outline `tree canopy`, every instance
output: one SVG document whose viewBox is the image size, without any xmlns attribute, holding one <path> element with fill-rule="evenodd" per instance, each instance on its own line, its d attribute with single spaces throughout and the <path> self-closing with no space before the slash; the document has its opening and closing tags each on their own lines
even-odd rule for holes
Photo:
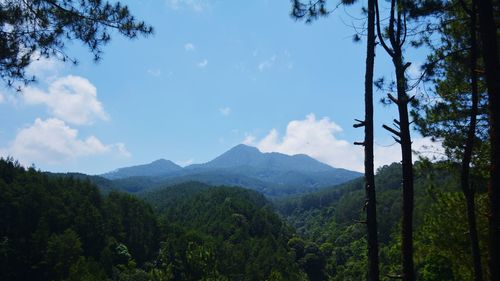
<svg viewBox="0 0 500 281">
<path fill-rule="evenodd" d="M 140 35 L 147 35 L 153 33 L 153 28 L 142 21 L 138 20 L 132 15 L 127 7 L 119 2 L 111 3 L 107 1 L 95 0 L 29 0 L 25 1 L 13 0 L 0 1 L 0 78 L 11 87 L 17 82 L 28 83 L 36 78 L 27 76 L 26 68 L 32 62 L 40 58 L 55 58 L 76 63 L 76 59 L 67 54 L 66 41 L 76 40 L 84 44 L 93 55 L 95 60 L 100 60 L 102 53 L 102 47 L 111 40 L 111 30 L 115 30 L 127 38 L 134 38 Z"/>
</svg>

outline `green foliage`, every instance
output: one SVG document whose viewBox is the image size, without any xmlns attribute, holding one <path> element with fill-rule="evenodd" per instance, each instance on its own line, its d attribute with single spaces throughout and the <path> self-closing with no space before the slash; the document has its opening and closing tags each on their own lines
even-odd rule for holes
<svg viewBox="0 0 500 281">
<path fill-rule="evenodd" d="M 21 81 L 27 83 L 35 79 L 32 77 L 26 77 L 25 69 L 34 59 L 54 57 L 59 59 L 76 61 L 68 56 L 65 51 L 66 41 L 79 40 L 85 45 L 94 56 L 95 61 L 100 58 L 102 46 L 110 41 L 110 30 L 115 30 L 129 38 L 134 38 L 141 34 L 144 35 L 152 33 L 152 28 L 141 21 L 137 21 L 130 13 L 127 6 L 123 6 L 120 2 L 111 3 L 107 1 L 95 0 L 73 0 L 27 1 L 7 0 L 0 3 L 0 77 L 11 86 L 14 81 Z"/>
<path fill-rule="evenodd" d="M 78 236 L 72 229 L 68 229 L 60 235 L 52 234 L 47 242 L 47 248 L 45 254 L 45 261 L 50 269 L 51 268 L 54 274 L 53 278 L 58 280 L 68 275 L 70 267 L 77 262 L 82 253 L 81 244 Z"/>
<path fill-rule="evenodd" d="M 415 104 L 412 114 L 417 128 L 421 134 L 442 141 L 447 158 L 454 162 L 461 162 L 464 152 L 464 148 L 470 123 L 472 103 L 472 76 L 470 71 L 471 63 L 471 34 L 469 29 L 471 1 L 449 1 L 447 2 L 438 2 L 442 7 L 424 5 L 415 11 L 425 14 L 430 12 L 439 13 L 438 28 L 430 29 L 423 33 L 420 40 L 434 52 L 429 55 L 424 68 L 427 74 L 425 78 L 432 83 L 426 93 L 426 97 L 419 103 Z M 488 105 L 485 86 L 484 77 L 477 72 L 478 99 L 477 126 L 475 133 L 474 147 L 472 157 L 472 161 L 475 167 L 481 167 L 476 172 L 487 170 L 489 153 L 488 128 L 489 128 Z M 475 68 L 482 69 L 482 61 L 478 60 Z M 479 48 L 475 57 L 481 57 Z M 469 7 L 469 11 L 464 11 L 464 6 Z M 439 37 L 439 40 L 431 40 L 435 37 Z"/>
<path fill-rule="evenodd" d="M 298 266 L 294 261 L 291 251 L 287 244 L 291 231 L 272 211 L 268 201 L 261 195 L 253 191 L 231 187 L 212 187 L 195 183 L 188 183 L 182 185 L 171 187 L 152 193 L 146 194 L 145 198 L 151 201 L 156 210 L 160 212 L 164 228 L 164 237 L 159 258 L 163 275 L 172 275 L 172 280 L 200 280 L 206 278 L 213 280 L 264 280 L 268 279 L 301 280 L 303 277 Z"/>
<path fill-rule="evenodd" d="M 86 181 L 81 181 L 68 177 L 50 177 L 31 168 L 27 170 L 14 161 L 0 159 L 0 165 L 0 236 L 0 253 L 2 257 L 0 264 L 0 280 L 61 280 L 65 279 L 76 280 L 77 275 L 86 276 L 86 280 L 101 279 L 104 272 L 111 274 L 114 266 L 120 261 L 116 258 L 116 245 L 123 245 L 130 253 L 129 259 L 135 260 L 142 267 L 144 262 L 153 258 L 158 247 L 158 227 L 152 209 L 144 203 L 130 196 L 113 193 L 103 199 L 97 188 Z"/>
<path fill-rule="evenodd" d="M 33 169 L 26 170 L 11 160 L 0 160 L 0 210 L 3 214 L 0 218 L 0 280 L 234 280 L 307 280 L 305 269 L 311 276 L 314 268 L 321 268 L 323 257 L 316 246 L 310 248 L 299 265 L 287 243 L 293 232 L 273 211 L 269 202 L 261 194 L 240 188 L 221 187 L 217 188 L 195 183 L 190 183 L 145 194 L 145 198 L 152 201 L 156 214 L 151 206 L 131 195 L 111 191 L 104 198 L 88 180 L 76 180 L 70 176 L 59 177 L 38 172 Z"/>
<path fill-rule="evenodd" d="M 363 208 L 364 200 L 363 181 L 356 180 L 349 183 L 337 186 L 327 190 L 298 197 L 275 201 L 277 210 L 297 231 L 300 236 L 289 239 L 289 244 L 296 256 L 303 257 L 306 245 L 313 243 L 319 246 L 325 261 L 323 271 L 330 280 L 362 280 L 366 274 L 366 226 L 362 222 L 364 218 Z M 415 262 L 419 280 L 471 280 L 470 255 L 467 232 L 467 224 L 464 198 L 458 190 L 458 167 L 443 163 L 416 162 L 415 169 Z M 381 280 L 392 280 L 386 276 L 401 274 L 401 258 L 400 254 L 401 240 L 400 233 L 401 203 L 401 164 L 393 164 L 379 169 L 376 176 L 377 196 L 377 210 L 379 230 Z M 483 247 L 486 240 L 487 226 L 485 217 L 478 218 L 479 230 Z M 484 193 L 477 201 L 478 213 L 486 213 Z M 476 181 L 478 190 L 484 190 L 485 181 Z"/>
<path fill-rule="evenodd" d="M 446 192 L 432 191 L 432 205 L 424 217 L 424 220 L 416 234 L 417 242 L 416 247 L 417 253 L 416 258 L 424 264 L 423 274 L 432 269 L 436 269 L 444 265 L 437 264 L 433 267 L 427 263 L 432 260 L 446 261 L 446 265 L 451 273 L 448 275 L 453 277 L 453 280 L 470 280 L 474 278 L 471 266 L 464 266 L 472 264 L 472 258 L 470 254 L 470 243 L 467 224 L 465 200 L 461 192 Z M 481 215 L 477 217 L 480 245 L 483 255 L 482 260 L 486 263 L 487 220 L 485 216 Z M 486 194 L 482 194 L 476 201 L 477 213 L 482 214 L 486 213 Z M 484 265 L 483 269 L 488 268 Z M 438 252 L 440 256 L 436 256 Z"/>
<path fill-rule="evenodd" d="M 0 280 L 281 280 L 360 280 L 366 277 L 366 235 L 363 209 L 364 197 L 362 180 L 355 180 L 346 184 L 299 197 L 276 201 L 274 206 L 261 194 L 246 189 L 230 187 L 214 187 L 192 182 L 142 194 L 146 203 L 131 195 L 112 192 L 103 197 L 95 186 L 86 181 L 43 174 L 32 169 L 26 170 L 13 161 L 0 160 L 0 257 Z M 415 166 L 415 265 L 419 280 L 471 280 L 470 255 L 463 195 L 456 191 L 458 172 L 445 163 L 417 162 Z M 388 280 L 387 274 L 400 274 L 400 250 L 401 244 L 399 219 L 401 214 L 400 191 L 400 164 L 379 168 L 377 177 L 381 272 L 382 280 Z M 486 217 L 479 215 L 478 220 L 481 245 L 484 254 L 487 229 Z M 486 214 L 486 194 L 480 194 L 476 203 L 478 214 Z M 276 214 L 274 208 L 298 231 L 293 229 Z"/>
<path fill-rule="evenodd" d="M 453 274 L 450 264 L 450 260 L 442 256 L 437 254 L 433 254 L 426 260 L 422 268 L 421 272 L 421 276 L 422 280 L 427 281 L 451 281 L 456 280 Z"/>
</svg>

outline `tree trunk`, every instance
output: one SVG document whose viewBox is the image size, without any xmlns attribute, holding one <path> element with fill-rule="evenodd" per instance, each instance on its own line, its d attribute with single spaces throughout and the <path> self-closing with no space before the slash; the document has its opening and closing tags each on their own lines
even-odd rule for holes
<svg viewBox="0 0 500 281">
<path fill-rule="evenodd" d="M 470 166 L 476 133 L 476 128 L 478 109 L 479 96 L 478 91 L 478 82 L 476 70 L 477 66 L 477 56 L 478 52 L 476 34 L 477 30 L 476 25 L 476 1 L 473 0 L 469 15 L 470 17 L 469 25 L 470 37 L 470 57 L 469 70 L 471 78 L 471 106 L 469 126 L 462 161 L 461 186 L 466 202 L 467 210 L 466 208 L 468 223 L 470 240 L 471 242 L 471 252 L 473 260 L 474 278 L 475 281 L 483 281 L 480 251 L 476 224 L 475 207 L 475 191 L 470 182 Z M 467 11 L 467 9 L 464 2 L 462 2 L 465 10 Z"/>
<path fill-rule="evenodd" d="M 376 210 L 376 195 L 375 188 L 373 140 L 374 136 L 373 129 L 373 82 L 374 68 L 375 46 L 375 0 L 368 0 L 368 27 L 367 50 L 366 62 L 365 83 L 365 132 L 364 147 L 365 159 L 364 163 L 365 173 L 365 186 L 366 202 L 367 224 L 368 260 L 368 281 L 379 281 L 379 258 L 377 225 Z"/>
<path fill-rule="evenodd" d="M 411 101 L 406 92 L 407 88 L 407 83 L 405 75 L 405 71 L 409 64 L 404 64 L 403 53 L 403 46 L 405 42 L 407 33 L 406 26 L 406 14 L 403 0 L 391 0 L 391 5 L 389 21 L 387 30 L 390 43 L 390 47 L 385 43 L 380 25 L 381 20 L 378 2 L 375 2 L 377 18 L 377 31 L 381 44 L 392 59 L 396 75 L 397 99 L 389 95 L 389 97 L 398 107 L 399 121 L 395 120 L 396 124 L 398 130 L 392 129 L 384 125 L 384 127 L 395 135 L 396 141 L 400 143 L 402 155 L 402 177 L 403 199 L 402 210 L 403 214 L 402 223 L 402 261 L 403 268 L 402 277 L 404 281 L 415 281 L 413 257 L 413 224 L 412 220 L 413 216 L 414 199 L 413 182 L 413 169 L 409 118 L 408 113 L 408 103 Z"/>
<path fill-rule="evenodd" d="M 490 131 L 489 131 L 491 147 L 490 181 L 488 190 L 490 202 L 489 227 L 489 268 L 491 276 L 491 280 L 500 280 L 500 180 L 500 171 L 498 170 L 500 165 L 500 154 L 498 137 L 500 133 L 500 106 L 499 102 L 500 88 L 500 66 L 498 52 L 498 46 L 496 29 L 496 25 L 493 14 L 493 6 L 491 0 L 479 0 L 478 5 L 480 32 L 482 43 L 482 51 L 484 59 L 486 82 L 488 93 L 490 125 Z"/>
<path fill-rule="evenodd" d="M 414 195 L 413 186 L 413 169 L 411 143 L 410 129 L 408 113 L 408 97 L 406 93 L 406 84 L 405 69 L 400 46 L 394 46 L 394 54 L 393 61 L 396 71 L 397 86 L 399 120 L 400 134 L 400 140 L 402 156 L 402 176 L 403 200 L 402 239 L 403 276 L 404 281 L 415 281 L 413 257 L 413 224 L 412 220 L 413 216 Z"/>
</svg>

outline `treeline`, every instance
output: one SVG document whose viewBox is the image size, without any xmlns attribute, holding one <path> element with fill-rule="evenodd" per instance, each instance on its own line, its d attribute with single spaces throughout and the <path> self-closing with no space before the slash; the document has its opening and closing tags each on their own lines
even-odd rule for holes
<svg viewBox="0 0 500 281">
<path fill-rule="evenodd" d="M 460 174 L 459 166 L 451 169 L 449 163 L 416 162 L 415 167 L 415 264 L 417 280 L 433 281 L 444 280 L 473 280 L 473 270 L 468 239 L 465 201 L 461 190 L 457 188 Z M 366 261 L 366 230 L 363 206 L 365 201 L 363 180 L 358 180 L 323 191 L 299 197 L 275 201 L 277 210 L 297 231 L 303 244 L 313 244 L 322 249 L 327 249 L 325 263 L 321 270 L 326 277 L 321 280 L 361 280 L 367 278 Z M 400 250 L 401 246 L 400 232 L 401 202 L 401 165 L 396 163 L 379 168 L 375 179 L 377 186 L 377 214 L 380 248 L 380 280 L 393 280 L 401 270 Z M 484 215 L 478 217 L 478 226 L 482 253 L 486 256 L 487 228 L 486 205 L 486 179 L 476 178 L 474 182 L 478 189 L 477 212 Z M 486 263 L 484 255 L 482 261 Z"/>
<path fill-rule="evenodd" d="M 89 181 L 43 174 L 32 168 L 26 169 L 11 160 L 0 160 L 0 280 L 358 280 L 366 278 L 366 233 L 364 223 L 364 181 L 357 180 L 335 187 L 299 197 L 277 200 L 271 203 L 262 195 L 250 190 L 231 187 L 215 187 L 193 182 L 173 186 L 142 194 L 142 199 L 126 194 L 113 192 L 103 195 Z M 473 275 L 467 232 L 465 205 L 463 195 L 457 187 L 460 174 L 459 165 L 453 169 L 446 163 L 417 162 L 415 166 L 415 265 L 417 280 L 431 281 L 444 280 L 471 280 Z M 401 269 L 400 240 L 401 193 L 400 184 L 401 168 L 399 163 L 380 168 L 377 172 L 378 199 L 377 206 L 379 229 L 381 280 L 391 280 Z M 479 177 L 473 179 L 478 192 L 476 203 L 478 214 L 487 214 L 486 180 Z M 478 220 L 480 246 L 486 263 L 487 220 L 485 215 L 479 215 Z"/>
<path fill-rule="evenodd" d="M 0 280 L 103 280 L 107 278 L 120 279 L 122 275 L 127 274 L 137 268 L 147 268 L 149 261 L 153 260 L 157 252 L 161 234 L 157 218 L 149 205 L 129 195 L 113 192 L 103 198 L 98 189 L 87 181 L 81 181 L 68 177 L 50 177 L 31 168 L 25 169 L 15 162 L 1 159 L 0 167 Z"/>
<path fill-rule="evenodd" d="M 296 261 L 294 251 L 288 244 L 294 233 L 272 210 L 269 202 L 261 194 L 240 188 L 214 187 L 196 183 L 188 183 L 159 190 L 143 195 L 152 205 L 131 195 L 113 192 L 102 195 L 98 189 L 87 180 L 79 180 L 68 176 L 62 177 L 44 174 L 32 168 L 24 169 L 16 161 L 0 159 L 0 280 L 309 280 L 307 273 L 312 273 L 311 264 L 301 264 Z"/>
</svg>

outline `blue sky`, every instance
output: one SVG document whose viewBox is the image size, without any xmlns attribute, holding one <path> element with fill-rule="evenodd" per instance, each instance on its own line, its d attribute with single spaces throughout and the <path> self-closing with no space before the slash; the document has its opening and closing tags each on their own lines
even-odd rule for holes
<svg viewBox="0 0 500 281">
<path fill-rule="evenodd" d="M 355 32 L 352 25 L 362 25 L 361 6 L 337 9 L 331 16 L 309 24 L 294 21 L 289 15 L 290 4 L 288 0 L 218 1 L 206 0 L 144 0 L 140 1 L 125 1 L 134 15 L 152 25 L 156 32 L 147 38 L 128 40 L 115 34 L 111 43 L 104 48 L 103 60 L 96 64 L 89 53 L 78 42 L 68 43 L 68 53 L 79 59 L 79 64 L 74 66 L 51 60 L 38 61 L 30 67 L 30 71 L 40 79 L 20 94 L 0 87 L 0 153 L 4 156 L 10 155 L 28 165 L 32 163 L 41 170 L 60 171 L 77 171 L 94 174 L 125 166 L 150 162 L 159 158 L 169 159 L 181 165 L 206 162 L 237 144 L 244 143 L 256 146 L 262 151 L 276 151 L 289 154 L 305 153 L 333 166 L 362 171 L 362 148 L 353 146 L 351 142 L 362 140 L 362 129 L 352 129 L 353 118 L 363 118 L 364 43 L 354 43 L 351 38 Z M 376 104 L 377 166 L 399 160 L 398 147 L 387 132 L 381 129 L 382 122 L 390 123 L 396 116 L 395 107 Z M 376 76 L 392 77 L 391 66 L 381 47 L 377 53 Z M 407 59 L 418 65 L 425 57 L 423 53 L 410 50 Z M 416 147 L 429 142 L 416 136 Z M 374 100 L 379 100 L 387 92 L 376 92 Z"/>
</svg>

